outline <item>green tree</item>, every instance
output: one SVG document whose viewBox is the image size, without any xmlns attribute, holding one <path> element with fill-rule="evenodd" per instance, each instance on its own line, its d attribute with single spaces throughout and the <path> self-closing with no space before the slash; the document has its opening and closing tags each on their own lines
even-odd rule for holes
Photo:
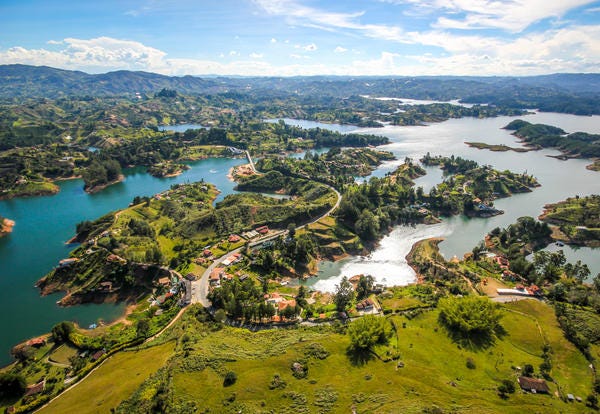
<svg viewBox="0 0 600 414">
<path fill-rule="evenodd" d="M 0 399 L 10 399 L 19 397 L 23 395 L 26 391 L 27 385 L 25 378 L 21 375 L 16 373 L 9 372 L 0 373 Z"/>
<path fill-rule="evenodd" d="M 297 303 L 300 307 L 306 307 L 307 303 L 306 299 L 307 293 L 306 287 L 304 285 L 300 285 L 296 296 L 295 299 Z"/>
<path fill-rule="evenodd" d="M 347 331 L 350 338 L 350 347 L 354 350 L 362 350 L 362 351 L 371 349 L 374 345 L 387 343 L 392 333 L 392 329 L 386 318 L 378 317 L 371 315 L 367 315 L 352 322 Z"/>
<path fill-rule="evenodd" d="M 51 331 L 52 337 L 55 343 L 59 344 L 65 342 L 69 341 L 69 336 L 74 330 L 73 322 L 64 321 L 57 324 L 53 327 Z"/>
<path fill-rule="evenodd" d="M 506 394 L 511 394 L 515 392 L 515 386 L 513 381 L 509 379 L 504 379 L 498 387 L 498 391 L 502 396 L 506 396 Z"/>
<path fill-rule="evenodd" d="M 498 306 L 486 297 L 474 296 L 459 297 L 448 297 L 440 299 L 438 306 L 440 310 L 440 320 L 451 329 L 459 332 L 464 335 L 483 334 L 492 335 L 499 327 L 499 322 L 502 316 L 501 312 Z"/>
<path fill-rule="evenodd" d="M 339 285 L 336 285 L 336 291 L 333 300 L 335 304 L 338 311 L 344 311 L 354 298 L 355 293 L 352 285 L 348 280 L 346 276 L 344 276 L 341 281 Z"/>
<path fill-rule="evenodd" d="M 361 300 L 365 298 L 369 295 L 373 288 L 374 280 L 373 276 L 369 275 L 361 275 L 358 281 L 356 290 L 357 300 Z"/>
<path fill-rule="evenodd" d="M 145 338 L 148 334 L 150 329 L 150 324 L 147 318 L 143 318 L 139 320 L 138 319 L 136 326 L 136 331 L 137 337 L 141 338 Z"/>
</svg>

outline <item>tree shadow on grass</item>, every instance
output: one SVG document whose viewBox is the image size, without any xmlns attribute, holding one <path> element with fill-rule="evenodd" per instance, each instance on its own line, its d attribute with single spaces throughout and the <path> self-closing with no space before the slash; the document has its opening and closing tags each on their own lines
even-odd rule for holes
<svg viewBox="0 0 600 414">
<path fill-rule="evenodd" d="M 480 331 L 464 332 L 459 330 L 440 321 L 440 325 L 445 329 L 447 334 L 451 339 L 451 340 L 462 348 L 475 352 L 485 350 L 495 345 L 497 339 L 501 339 L 508 334 L 502 326 L 498 325 L 494 331 Z"/>
<path fill-rule="evenodd" d="M 351 347 L 348 347 L 346 353 L 347 356 L 353 366 L 362 366 L 375 358 L 371 350 Z"/>
</svg>

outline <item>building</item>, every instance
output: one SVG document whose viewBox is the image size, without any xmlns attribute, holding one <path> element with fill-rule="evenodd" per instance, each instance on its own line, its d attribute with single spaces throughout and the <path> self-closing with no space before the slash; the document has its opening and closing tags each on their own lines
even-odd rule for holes
<svg viewBox="0 0 600 414">
<path fill-rule="evenodd" d="M 545 380 L 529 377 L 521 376 L 517 379 L 520 386 L 524 391 L 528 391 L 534 393 L 549 393 L 549 388 Z"/>
<path fill-rule="evenodd" d="M 41 393 L 44 391 L 46 382 L 44 378 L 43 380 L 35 384 L 28 386 L 25 393 L 25 397 Z"/>
<path fill-rule="evenodd" d="M 163 277 L 158 279 L 158 284 L 162 286 L 168 287 L 170 285 L 170 281 L 169 277 Z"/>
<path fill-rule="evenodd" d="M 218 286 L 220 282 L 221 278 L 223 278 L 225 273 L 224 270 L 226 270 L 222 267 L 215 267 L 211 272 L 209 276 L 209 282 L 211 286 Z"/>
<path fill-rule="evenodd" d="M 236 234 L 233 234 L 229 236 L 228 241 L 232 243 L 236 243 L 240 241 L 241 239 L 241 237 L 240 236 Z"/>
<path fill-rule="evenodd" d="M 269 230 L 268 226 L 264 225 L 265 226 L 261 226 L 255 229 L 256 232 L 262 235 L 266 234 L 270 231 Z"/>
<path fill-rule="evenodd" d="M 69 266 L 79 261 L 79 259 L 77 258 L 67 258 L 59 261 L 59 267 L 61 268 Z"/>
<path fill-rule="evenodd" d="M 112 291 L 112 289 L 113 285 L 111 281 L 104 281 L 99 283 L 99 290 L 106 292 L 108 292 Z"/>
<path fill-rule="evenodd" d="M 361 311 L 366 312 L 372 311 L 374 307 L 374 302 L 369 298 L 366 299 L 358 303 L 356 306 L 357 311 Z"/>
<path fill-rule="evenodd" d="M 222 261 L 222 263 L 224 266 L 228 266 L 234 263 L 236 263 L 240 261 L 241 259 L 241 254 L 239 253 L 234 253 Z"/>
<path fill-rule="evenodd" d="M 91 358 L 94 362 L 101 358 L 106 353 L 105 349 L 101 349 L 94 353 Z"/>
<path fill-rule="evenodd" d="M 277 303 L 278 311 L 280 312 L 284 310 L 285 308 L 290 307 L 296 307 L 296 300 L 294 299 L 290 299 L 288 300 L 282 300 Z"/>
</svg>

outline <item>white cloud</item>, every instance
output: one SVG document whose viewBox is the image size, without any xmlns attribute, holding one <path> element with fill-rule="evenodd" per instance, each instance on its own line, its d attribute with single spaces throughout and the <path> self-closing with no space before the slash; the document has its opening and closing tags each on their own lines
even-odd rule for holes
<svg viewBox="0 0 600 414">
<path fill-rule="evenodd" d="M 264 57 L 264 55 L 260 53 L 256 53 L 254 52 L 249 54 L 249 57 L 253 59 L 260 59 Z"/>
<path fill-rule="evenodd" d="M 51 40 L 49 40 L 45 43 L 53 45 L 59 45 L 64 43 L 61 41 Z"/>
<path fill-rule="evenodd" d="M 318 48 L 316 44 L 312 43 L 305 45 L 304 45 L 297 44 L 293 47 L 297 49 L 302 49 L 309 52 L 316 51 Z"/>
<path fill-rule="evenodd" d="M 340 46 L 338 46 L 334 49 L 334 53 L 343 53 L 347 51 L 348 49 L 345 48 Z"/>
<path fill-rule="evenodd" d="M 277 43 L 277 39 L 275 38 L 271 38 L 270 42 L 273 43 Z"/>
<path fill-rule="evenodd" d="M 238 56 L 241 54 L 238 51 L 232 50 L 229 52 L 229 56 Z"/>
<path fill-rule="evenodd" d="M 282 65 L 275 65 L 259 58 L 258 53 L 250 55 L 248 60 L 241 59 L 237 50 L 228 62 L 212 60 L 168 58 L 165 52 L 134 41 L 102 37 L 90 40 L 69 38 L 63 40 L 59 50 L 31 49 L 16 47 L 0 51 L 0 64 L 16 63 L 51 66 L 68 69 L 76 69 L 94 73 L 123 69 L 132 70 L 143 70 L 170 75 L 199 75 L 203 74 L 273 76 L 311 75 L 449 75 L 526 75 L 561 72 L 597 72 L 600 62 L 600 26 L 580 26 L 532 34 L 508 41 L 478 37 L 452 36 L 443 32 L 414 33 L 415 42 L 443 47 L 449 52 L 442 56 L 431 54 L 421 54 L 417 56 L 401 56 L 393 50 L 383 51 L 376 59 L 348 60 L 342 64 L 332 65 L 322 61 L 314 61 L 299 48 L 297 53 L 289 56 L 292 61 Z M 222 59 L 229 56 L 221 53 Z"/>
<path fill-rule="evenodd" d="M 439 17 L 435 26 L 440 28 L 470 30 L 471 29 L 493 28 L 516 32 L 521 32 L 531 25 L 541 20 L 549 18 L 560 18 L 569 10 L 595 2 L 595 0 L 467 0 L 385 0 L 389 3 L 400 4 L 412 4 L 415 8 L 411 11 L 417 14 L 426 12 L 437 15 L 444 13 L 448 15 Z"/>
</svg>

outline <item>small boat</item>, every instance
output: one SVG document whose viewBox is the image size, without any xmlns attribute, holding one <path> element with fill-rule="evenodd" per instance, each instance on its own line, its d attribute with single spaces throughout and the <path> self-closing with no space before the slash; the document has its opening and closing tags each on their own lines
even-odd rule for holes
<svg viewBox="0 0 600 414">
<path fill-rule="evenodd" d="M 556 246 L 563 247 L 565 245 L 562 241 L 558 241 L 554 244 L 556 244 Z"/>
</svg>

